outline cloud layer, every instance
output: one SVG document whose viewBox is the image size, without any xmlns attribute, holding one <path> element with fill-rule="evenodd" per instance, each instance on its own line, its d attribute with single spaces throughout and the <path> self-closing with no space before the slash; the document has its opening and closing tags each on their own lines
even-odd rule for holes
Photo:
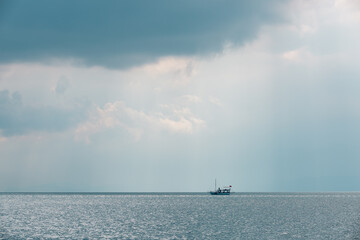
<svg viewBox="0 0 360 240">
<path fill-rule="evenodd" d="M 60 58 L 75 59 L 87 64 L 122 68 L 140 64 L 161 56 L 174 55 L 189 55 L 214 53 L 222 49 L 225 44 L 231 43 L 235 45 L 241 44 L 254 38 L 260 27 L 264 24 L 270 24 L 282 20 L 279 14 L 279 0 L 267 1 L 263 0 L 249 1 L 185 1 L 107 1 L 100 4 L 96 1 L 78 1 L 69 3 L 61 1 L 39 1 L 33 2 L 18 0 L 16 1 L 2 1 L 3 12 L 0 21 L 0 44 L 2 48 L 0 56 L 0 61 L 4 62 L 15 61 L 47 61 Z"/>
<path fill-rule="evenodd" d="M 354 0 L 321 0 L 314 2 L 303 0 L 293 0 L 278 7 L 275 2 L 235 2 L 147 2 L 107 2 L 97 8 L 98 16 L 92 11 L 95 3 L 74 2 L 71 8 L 56 1 L 50 6 L 45 2 L 6 2 L 0 20 L 0 40 L 2 47 L 0 72 L 0 191 L 37 191 L 205 191 L 211 189 L 214 177 L 225 184 L 231 183 L 237 191 L 351 191 L 360 189 L 359 159 L 360 109 L 360 70 L 358 66 L 360 61 L 360 5 Z M 38 3 L 47 8 L 38 8 Z M 79 64 L 79 59 L 87 64 Z"/>
<path fill-rule="evenodd" d="M 174 109 L 170 106 L 163 106 L 170 114 L 165 114 L 162 112 L 148 114 L 128 107 L 124 102 L 118 101 L 113 103 L 108 103 L 102 108 L 97 108 L 96 112 L 91 115 L 91 120 L 79 125 L 75 132 L 77 140 L 84 140 L 89 143 L 90 142 L 89 137 L 92 134 L 103 131 L 106 129 L 118 127 L 124 128 L 135 140 L 139 140 L 145 131 L 149 134 L 149 131 L 153 133 L 158 131 L 165 130 L 173 133 L 190 134 L 199 129 L 205 126 L 205 122 L 197 117 L 187 108 Z"/>
<path fill-rule="evenodd" d="M 1 135 L 5 136 L 5 137 L 17 135 L 25 135 L 35 131 L 45 131 L 43 132 L 51 131 L 63 131 L 71 127 L 73 127 L 85 117 L 85 113 L 83 109 L 63 109 L 58 107 L 44 106 L 38 107 L 28 106 L 24 106 L 22 102 L 22 95 L 18 92 L 11 93 L 7 90 L 0 90 L 0 127 Z"/>
</svg>

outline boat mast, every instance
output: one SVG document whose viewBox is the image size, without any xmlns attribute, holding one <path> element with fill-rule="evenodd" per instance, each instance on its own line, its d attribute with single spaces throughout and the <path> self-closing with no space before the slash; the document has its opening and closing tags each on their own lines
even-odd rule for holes
<svg viewBox="0 0 360 240">
<path fill-rule="evenodd" d="M 215 180 L 215 192 L 216 190 L 216 178 Z"/>
</svg>

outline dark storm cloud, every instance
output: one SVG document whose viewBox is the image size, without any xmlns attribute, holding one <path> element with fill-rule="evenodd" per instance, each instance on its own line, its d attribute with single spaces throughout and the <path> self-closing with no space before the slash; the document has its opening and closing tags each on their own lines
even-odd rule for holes
<svg viewBox="0 0 360 240">
<path fill-rule="evenodd" d="M 3 1 L 0 20 L 0 62 L 23 61 L 37 61 L 52 58 L 72 58 L 82 59 L 86 64 L 113 67 L 125 67 L 153 60 L 157 57 L 167 55 L 187 55 L 212 53 L 221 49 L 226 42 L 241 44 L 253 38 L 261 25 L 281 21 L 278 10 L 279 4 L 285 1 L 273 0 L 264 0 L 194 1 L 190 0 L 178 1 L 159 0 L 155 1 L 62 1 L 58 0 L 52 1 L 41 0 L 35 1 L 27 1 Z"/>
<path fill-rule="evenodd" d="M 7 136 L 22 135 L 29 132 L 36 131 L 61 131 L 67 129 L 67 128 L 76 126 L 81 120 L 85 119 L 85 114 L 83 110 L 75 109 L 72 110 L 56 108 L 48 106 L 34 107 L 24 106 L 22 103 L 22 96 L 17 92 L 11 93 L 7 90 L 0 90 L 0 127 L 1 135 Z"/>
</svg>

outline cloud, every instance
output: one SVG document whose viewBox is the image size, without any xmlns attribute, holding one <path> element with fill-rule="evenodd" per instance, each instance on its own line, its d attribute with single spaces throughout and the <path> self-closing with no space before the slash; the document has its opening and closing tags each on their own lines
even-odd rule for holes
<svg viewBox="0 0 360 240">
<path fill-rule="evenodd" d="M 312 64 L 317 61 L 317 57 L 315 56 L 309 51 L 305 48 L 301 48 L 289 51 L 288 51 L 282 54 L 283 59 L 290 61 L 288 62 L 301 63 L 305 63 Z"/>
<path fill-rule="evenodd" d="M 209 97 L 209 102 L 218 106 L 222 106 L 222 104 L 220 100 L 218 98 L 214 97 Z"/>
<path fill-rule="evenodd" d="M 6 108 L 8 104 L 8 106 L 17 106 L 22 104 L 22 99 L 21 95 L 17 92 L 14 92 L 11 96 L 10 93 L 8 90 L 3 90 L 1 91 L 0 92 L 0 104 L 4 107 Z"/>
<path fill-rule="evenodd" d="M 27 135 L 19 137 L 0 137 L 0 189 L 30 191 L 46 182 L 48 191 L 90 190 L 105 191 L 202 191 L 216 174 L 246 191 L 281 191 L 344 190 L 333 182 L 341 182 L 350 190 L 359 189 L 360 177 L 358 171 L 360 153 L 357 139 L 360 133 L 359 88 L 359 23 L 355 19 L 357 9 L 334 5 L 334 1 L 321 0 L 314 2 L 294 0 L 294 4 L 283 10 L 293 18 L 285 24 L 271 24 L 261 28 L 258 38 L 241 46 L 229 44 L 222 53 L 211 57 L 167 56 L 147 64 L 126 69 L 112 69 L 101 67 L 82 67 L 70 61 L 68 65 L 32 63 L 16 63 L 0 67 L 0 89 L 10 89 L 0 93 L 0 129 L 2 136 Z M 55 87 L 62 75 L 71 80 L 71 84 L 60 98 L 55 93 Z M 86 51 L 81 54 L 74 51 L 65 54 L 91 59 L 95 57 Z M 155 47 L 147 56 L 151 58 L 171 51 L 158 52 Z M 129 48 L 132 54 L 143 52 L 146 46 L 137 50 Z M 11 11 L 3 11 L 2 19 L 8 19 Z M 121 49 L 115 49 L 108 57 L 119 55 Z M 206 54 L 216 50 L 215 46 L 199 53 Z M 219 173 L 224 166 L 230 166 L 230 171 Z M 82 102 L 88 102 L 93 108 L 83 107 Z M 343 176 L 355 176 L 348 181 Z M 331 181 L 322 181 L 331 175 Z M 104 59 L 94 59 L 102 64 Z M 87 146 L 83 141 L 93 143 Z M 52 51 L 48 56 L 56 56 Z M 56 126 L 57 121 L 64 125 Z"/>
<path fill-rule="evenodd" d="M 193 114 L 189 108 L 176 108 L 172 106 L 162 106 L 168 108 L 167 113 L 163 112 L 147 113 L 128 107 L 123 101 L 117 101 L 112 103 L 110 102 L 105 104 L 103 108 L 98 107 L 95 113 L 91 116 L 90 120 L 79 125 L 75 132 L 75 139 L 90 142 L 90 135 L 112 128 L 119 127 L 124 129 L 132 136 L 134 140 L 139 140 L 145 131 L 153 130 L 160 131 L 164 130 L 170 133 L 191 134 L 197 130 L 205 126 L 205 122 Z"/>
<path fill-rule="evenodd" d="M 201 97 L 194 95 L 185 95 L 181 97 L 187 102 L 190 103 L 201 103 L 202 101 Z"/>
<path fill-rule="evenodd" d="M 6 137 L 10 136 L 21 135 L 36 131 L 61 131 L 74 126 L 85 117 L 84 111 L 79 109 L 64 109 L 47 106 L 39 106 L 35 107 L 23 105 L 21 94 L 17 92 L 11 93 L 7 90 L 0 90 L 0 126 L 1 134 Z"/>
<path fill-rule="evenodd" d="M 149 78 L 150 78 L 154 81 L 158 81 L 161 79 L 165 79 L 166 85 L 171 85 L 174 87 L 184 86 L 188 84 L 193 77 L 197 75 L 197 69 L 199 61 L 195 58 L 183 57 L 164 57 L 155 62 L 147 64 L 134 68 L 130 72 L 134 73 L 136 72 L 145 74 Z M 158 89 L 161 90 L 161 88 Z"/>
<path fill-rule="evenodd" d="M 56 93 L 61 95 L 62 93 L 63 95 L 68 88 L 69 86 L 69 81 L 66 77 L 62 77 L 60 78 L 59 78 L 56 85 L 55 90 Z"/>
<path fill-rule="evenodd" d="M 153 60 L 161 56 L 205 54 L 217 52 L 228 42 L 238 45 L 254 38 L 259 28 L 264 24 L 269 24 L 283 20 L 277 8 L 283 1 L 276 0 L 234 1 L 168 1 L 164 0 L 154 1 L 108 1 L 104 2 L 90 1 L 65 2 L 60 0 L 49 2 L 45 0 L 33 2 L 18 0 L 16 1 L 5 1 L 3 15 L 0 24 L 0 43 L 2 50 L 0 57 L 0 61 L 4 62 L 19 61 L 37 61 L 63 58 L 78 59 L 87 64 L 121 68 L 136 65 Z"/>
</svg>

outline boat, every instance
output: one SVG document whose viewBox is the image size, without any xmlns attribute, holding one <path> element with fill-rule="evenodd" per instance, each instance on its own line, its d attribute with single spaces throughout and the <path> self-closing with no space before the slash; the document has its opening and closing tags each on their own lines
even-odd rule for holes
<svg viewBox="0 0 360 240">
<path fill-rule="evenodd" d="M 215 187 L 214 191 L 210 191 L 210 194 L 213 195 L 230 195 L 231 187 L 232 187 L 231 185 L 227 186 L 226 186 L 222 188 L 219 187 L 218 189 L 216 186 L 216 178 L 215 181 Z"/>
</svg>

